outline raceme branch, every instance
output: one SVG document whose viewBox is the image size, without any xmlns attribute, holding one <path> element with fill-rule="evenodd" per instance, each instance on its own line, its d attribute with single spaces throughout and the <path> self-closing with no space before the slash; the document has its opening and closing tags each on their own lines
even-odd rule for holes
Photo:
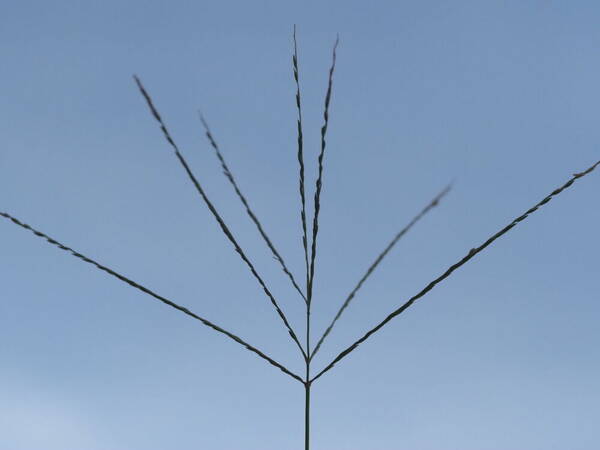
<svg viewBox="0 0 600 450">
<path fill-rule="evenodd" d="M 320 348 L 323 342 L 332 330 L 336 323 L 364 283 L 370 276 L 385 257 L 402 237 L 423 217 L 430 211 L 439 204 L 440 200 L 450 191 L 451 187 L 450 185 L 443 190 L 418 214 L 401 230 L 395 236 L 382 252 L 379 255 L 371 265 L 345 300 L 332 321 L 325 331 L 310 355 L 311 360 Z"/>
<path fill-rule="evenodd" d="M 205 130 L 205 134 L 221 165 L 224 174 L 229 181 L 238 197 L 244 206 L 248 215 L 258 230 L 261 236 L 271 251 L 274 257 L 280 264 L 284 272 L 288 277 L 294 287 L 298 292 L 305 302 L 307 298 L 298 285 L 294 277 L 287 267 L 283 258 L 277 250 L 271 240 L 266 233 L 262 225 L 250 207 L 246 198 L 241 191 L 221 152 L 219 147 L 214 138 L 208 124 L 202 114 L 200 114 L 200 119 Z"/>
<path fill-rule="evenodd" d="M 303 355 L 305 359 L 308 358 L 295 333 L 277 302 L 263 280 L 257 272 L 254 266 L 245 254 L 229 229 L 212 203 L 208 198 L 180 151 L 167 129 L 151 98 L 138 77 L 134 75 L 134 79 L 152 114 L 159 124 L 165 138 L 173 149 L 175 154 L 198 192 L 218 223 L 225 235 L 233 245 L 236 251 L 247 265 L 269 299 L 287 329 L 289 334 Z"/>
<path fill-rule="evenodd" d="M 299 165 L 299 190 L 301 202 L 301 221 L 303 234 L 302 238 L 304 253 L 306 276 L 306 285 L 308 290 L 310 273 L 309 264 L 308 239 L 306 213 L 305 178 L 305 171 L 303 149 L 303 130 L 302 119 L 301 96 L 299 78 L 298 55 L 296 33 L 296 26 L 294 26 L 293 37 L 294 47 L 294 51 L 292 59 L 293 67 L 293 74 L 296 87 L 296 91 L 297 127 L 297 149 L 298 147 L 297 157 Z"/>
<path fill-rule="evenodd" d="M 600 164 L 600 160 L 584 171 L 579 173 L 575 173 L 566 183 L 553 191 L 542 200 L 522 214 L 492 236 L 478 247 L 471 249 L 466 256 L 448 268 L 444 273 L 434 280 L 429 283 L 425 288 L 411 298 L 401 306 L 388 315 L 385 319 L 355 342 L 344 350 L 329 364 L 310 381 L 314 381 L 332 368 L 338 362 L 349 354 L 372 335 L 409 307 L 416 301 L 432 290 L 435 286 L 448 277 L 457 269 L 463 265 L 491 244 L 497 239 L 509 231 L 519 223 L 566 189 L 573 185 L 576 180 L 592 172 Z"/>
<path fill-rule="evenodd" d="M 86 256 L 61 243 L 42 232 L 36 229 L 5 212 L 0 212 L 1 216 L 11 221 L 15 224 L 33 233 L 37 236 L 43 238 L 51 244 L 67 252 L 85 262 L 90 264 L 135 288 L 171 307 L 176 309 L 197 320 L 216 331 L 225 335 L 246 348 L 293 378 L 303 383 L 305 382 L 298 376 L 263 352 L 232 333 L 204 318 L 192 312 L 185 307 L 181 306 L 166 298 L 154 292 L 148 288 L 132 280 Z"/>
<path fill-rule="evenodd" d="M 317 239 L 319 224 L 320 200 L 322 187 L 323 169 L 323 163 L 326 146 L 326 137 L 329 121 L 329 109 L 332 92 L 333 82 L 333 75 L 335 70 L 336 60 L 336 53 L 339 42 L 339 35 L 333 47 L 332 58 L 332 64 L 329 71 L 328 84 L 325 100 L 324 109 L 324 123 L 321 129 L 321 149 L 318 158 L 318 174 L 314 197 L 314 210 L 312 236 L 311 258 L 309 284 L 307 296 L 309 304 L 312 297 L 312 292 L 314 280 L 314 274 L 317 245 Z"/>
</svg>

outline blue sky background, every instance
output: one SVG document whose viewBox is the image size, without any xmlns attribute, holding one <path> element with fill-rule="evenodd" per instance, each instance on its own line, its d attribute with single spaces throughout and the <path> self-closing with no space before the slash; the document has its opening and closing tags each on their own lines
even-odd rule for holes
<svg viewBox="0 0 600 450">
<path fill-rule="evenodd" d="M 259 268 L 297 329 L 302 330 L 302 305 L 258 237 L 225 180 L 201 132 L 195 110 L 203 109 L 239 182 L 293 271 L 302 279 L 291 51 L 291 25 L 298 23 L 309 189 L 313 189 L 326 74 L 336 33 L 341 35 L 327 149 L 314 306 L 314 327 L 320 334 L 354 284 L 387 241 L 451 179 L 457 180 L 449 197 L 401 242 L 365 286 L 316 359 L 318 369 L 468 251 L 576 173 L 599 159 L 600 5 L 591 1 L 559 1 L 261 2 L 35 2 L 5 3 L 0 14 L 1 94 L 0 208 L 231 330 L 299 373 L 302 363 L 270 305 L 186 179 L 133 84 L 132 73 L 140 75 L 201 182 Z M 596 449 L 600 411 L 598 252 L 600 174 L 594 173 L 505 236 L 327 373 L 313 388 L 313 449 L 507 450 Z M 298 449 L 302 447 L 303 387 L 215 332 L 3 221 L 0 225 L 0 449 L 13 450 Z"/>
</svg>

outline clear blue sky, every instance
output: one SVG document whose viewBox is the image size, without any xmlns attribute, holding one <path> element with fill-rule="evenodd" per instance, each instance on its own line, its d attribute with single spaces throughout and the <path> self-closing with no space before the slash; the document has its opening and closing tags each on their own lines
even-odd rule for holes
<svg viewBox="0 0 600 450">
<path fill-rule="evenodd" d="M 599 159 L 600 4 L 592 1 L 560 1 L 254 2 L 64 2 L 20 2 L 5 3 L 0 14 L 1 94 L 0 208 L 235 332 L 300 373 L 303 365 L 270 305 L 186 179 L 133 84 L 132 73 L 140 75 L 205 188 L 259 268 L 296 328 L 302 329 L 302 305 L 258 237 L 225 180 L 201 132 L 196 111 L 202 108 L 239 182 L 293 271 L 302 277 L 291 45 L 292 24 L 298 24 L 309 188 L 313 189 L 327 71 L 336 32 L 340 40 L 326 161 L 314 307 L 314 328 L 319 334 L 365 269 L 394 233 L 453 178 L 456 186 L 448 198 L 402 241 L 366 285 L 316 359 L 317 369 L 468 251 L 577 172 Z M 505 236 L 326 374 L 313 388 L 313 450 L 563 450 L 594 450 L 600 445 L 599 261 L 600 173 L 592 174 Z M 0 230 L 0 450 L 197 450 L 290 450 L 302 448 L 303 387 L 231 341 L 2 220 Z"/>
</svg>

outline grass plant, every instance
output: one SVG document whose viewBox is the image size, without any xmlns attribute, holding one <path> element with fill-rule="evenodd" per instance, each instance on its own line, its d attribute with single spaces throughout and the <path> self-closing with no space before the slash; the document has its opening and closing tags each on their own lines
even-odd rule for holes
<svg viewBox="0 0 600 450">
<path fill-rule="evenodd" d="M 199 115 L 209 145 L 212 149 L 226 178 L 267 247 L 304 304 L 306 314 L 305 329 L 299 332 L 293 329 L 284 311 L 249 257 L 206 193 L 168 129 L 151 96 L 138 77 L 134 75 L 134 80 L 145 102 L 181 167 L 222 231 L 263 291 L 290 338 L 296 346 L 305 366 L 305 374 L 297 374 L 242 338 L 187 308 L 64 244 L 6 212 L 0 212 L 0 216 L 44 239 L 49 243 L 144 293 L 150 297 L 172 307 L 238 343 L 281 371 L 303 387 L 305 393 L 304 412 L 304 449 L 310 450 L 310 424 L 311 386 L 353 352 L 363 343 L 490 245 L 597 167 L 600 161 L 596 162 L 588 168 L 571 176 L 564 184 L 553 190 L 530 208 L 494 233 L 482 243 L 474 247 L 414 295 L 402 303 L 361 337 L 349 345 L 326 365 L 314 372 L 312 361 L 361 288 L 399 241 L 425 216 L 438 205 L 451 189 L 450 184 L 440 192 L 409 222 L 393 236 L 388 245 L 382 250 L 348 294 L 327 327 L 313 345 L 313 334 L 311 330 L 311 308 L 313 300 L 313 291 L 318 259 L 319 215 L 322 207 L 321 194 L 323 189 L 330 109 L 333 92 L 335 68 L 339 38 L 335 42 L 332 53 L 332 61 L 328 74 L 323 114 L 323 124 L 320 131 L 320 147 L 317 157 L 318 171 L 314 191 L 312 217 L 308 218 L 305 153 L 303 133 L 303 117 L 298 48 L 294 27 L 293 42 L 292 69 L 295 86 L 295 99 L 297 115 L 297 149 L 301 239 L 305 273 L 298 279 L 291 271 L 251 206 L 250 202 L 238 184 L 205 118 Z"/>
</svg>

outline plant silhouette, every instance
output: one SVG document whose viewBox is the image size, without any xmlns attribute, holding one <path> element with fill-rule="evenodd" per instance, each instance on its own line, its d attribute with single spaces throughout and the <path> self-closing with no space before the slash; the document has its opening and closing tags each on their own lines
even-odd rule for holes
<svg viewBox="0 0 600 450">
<path fill-rule="evenodd" d="M 310 450 L 310 418 L 311 386 L 364 342 L 483 250 L 581 178 L 592 172 L 600 163 L 596 162 L 584 171 L 572 175 L 564 184 L 553 190 L 540 201 L 493 234 L 481 244 L 472 248 L 445 271 L 430 282 L 421 290 L 399 306 L 360 338 L 348 346 L 324 367 L 317 371 L 312 371 L 312 361 L 360 289 L 396 244 L 407 232 L 439 203 L 450 190 L 452 186 L 447 186 L 426 205 L 410 222 L 395 235 L 372 263 L 342 303 L 329 325 L 313 346 L 311 338 L 311 310 L 317 258 L 319 223 L 329 120 L 329 112 L 332 96 L 338 38 L 334 44 L 324 103 L 323 124 L 320 133 L 320 147 L 317 159 L 318 165 L 311 221 L 307 216 L 302 104 L 296 31 L 294 27 L 292 65 L 297 115 L 297 155 L 299 172 L 300 216 L 301 237 L 305 272 L 301 286 L 270 238 L 235 179 L 204 117 L 200 115 L 207 139 L 215 154 L 227 179 L 261 237 L 304 304 L 306 313 L 304 336 L 293 329 L 285 313 L 250 259 L 207 195 L 173 138 L 148 92 L 138 77 L 134 75 L 134 80 L 153 117 L 157 121 L 163 135 L 182 168 L 222 231 L 260 286 L 295 345 L 305 365 L 305 374 L 296 374 L 261 350 L 235 334 L 99 262 L 73 249 L 6 212 L 0 212 L 0 216 L 44 239 L 51 244 L 88 263 L 159 301 L 186 314 L 240 344 L 302 385 L 305 391 L 304 416 L 304 449 Z"/>
</svg>

